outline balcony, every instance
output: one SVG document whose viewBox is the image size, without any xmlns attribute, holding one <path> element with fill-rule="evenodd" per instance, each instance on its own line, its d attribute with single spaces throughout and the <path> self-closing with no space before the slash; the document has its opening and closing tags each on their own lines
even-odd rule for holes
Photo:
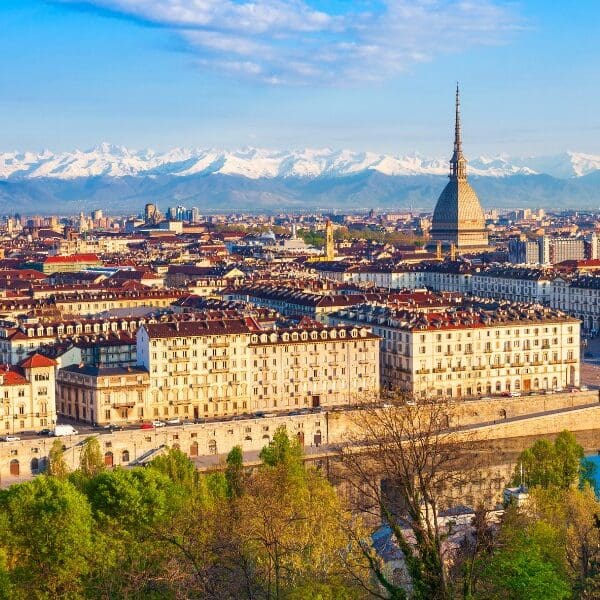
<svg viewBox="0 0 600 600">
<path fill-rule="evenodd" d="M 491 365 L 491 368 L 496 369 L 504 368 L 505 366 L 505 364 L 503 363 L 496 363 Z"/>
<path fill-rule="evenodd" d="M 433 371 L 433 373 L 442 373 L 446 372 L 447 369 L 445 368 L 435 368 L 431 371 Z"/>
<path fill-rule="evenodd" d="M 226 341 L 222 342 L 212 342 L 208 344 L 208 347 L 211 348 L 222 348 L 230 346 L 228 345 L 230 344 Z"/>
<path fill-rule="evenodd" d="M 136 402 L 132 400 L 133 401 L 124 401 L 116 402 L 112 404 L 112 407 L 116 409 L 123 408 L 133 408 L 136 404 Z"/>
<path fill-rule="evenodd" d="M 416 371 L 416 374 L 420 375 L 423 374 L 429 374 L 430 372 L 430 370 L 428 369 L 420 369 Z"/>
</svg>

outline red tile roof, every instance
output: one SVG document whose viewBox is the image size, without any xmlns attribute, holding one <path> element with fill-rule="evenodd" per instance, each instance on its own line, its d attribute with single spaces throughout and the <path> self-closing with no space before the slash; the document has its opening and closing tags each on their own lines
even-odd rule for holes
<svg viewBox="0 0 600 600">
<path fill-rule="evenodd" d="M 44 264 L 57 264 L 86 262 L 100 262 L 99 258 L 96 254 L 88 253 L 83 254 L 76 254 L 61 256 L 52 256 L 48 257 L 44 260 Z"/>
<path fill-rule="evenodd" d="M 54 360 L 42 355 L 38 353 L 35 353 L 19 363 L 19 367 L 26 369 L 46 367 L 52 367 L 58 364 Z"/>
<path fill-rule="evenodd" d="M 0 374 L 3 378 L 3 385 L 24 385 L 28 383 L 28 381 L 16 367 L 5 365 L 0 365 Z"/>
</svg>

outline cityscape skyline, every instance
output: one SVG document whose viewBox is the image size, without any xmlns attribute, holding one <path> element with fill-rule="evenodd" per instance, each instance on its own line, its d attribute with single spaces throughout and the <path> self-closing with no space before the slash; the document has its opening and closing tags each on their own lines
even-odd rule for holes
<svg viewBox="0 0 600 600">
<path fill-rule="evenodd" d="M 12 57 L 0 77 L 2 150 L 89 148 L 104 140 L 135 148 L 151 147 L 160 151 L 175 146 L 234 148 L 249 146 L 273 148 L 326 147 L 400 154 L 445 156 L 451 115 L 447 94 L 458 78 L 463 88 L 467 153 L 472 157 L 480 154 L 541 155 L 570 150 L 597 154 L 598 119 L 594 106 L 600 84 L 593 62 L 599 46 L 594 34 L 600 12 L 593 2 L 582 2 L 572 7 L 566 21 L 560 9 L 534 1 L 514 5 L 501 2 L 478 3 L 477 11 L 459 2 L 359 4 L 358 14 L 348 15 L 343 3 L 257 3 L 257 12 L 248 16 L 244 36 L 231 25 L 245 4 L 191 3 L 179 17 L 177 2 L 164 3 L 160 12 L 152 2 L 107 0 L 94 2 L 18 2 L 10 0 L 0 6 L 0 18 L 6 25 L 0 51 Z M 268 58 L 277 51 L 285 60 L 291 50 L 274 41 L 283 38 L 298 51 L 305 50 L 308 37 L 323 57 L 326 50 L 338 49 L 329 59 L 343 80 L 308 69 L 304 78 L 261 78 L 260 74 L 283 69 Z M 217 68 L 226 56 L 238 56 L 244 49 L 243 39 L 261 62 L 259 71 L 232 75 L 230 67 Z M 348 47 L 374 50 L 374 59 L 339 51 Z M 370 46 L 360 26 L 369 27 L 378 44 Z M 348 70 L 353 63 L 360 73 Z M 400 35 L 406 42 L 393 41 Z"/>
</svg>

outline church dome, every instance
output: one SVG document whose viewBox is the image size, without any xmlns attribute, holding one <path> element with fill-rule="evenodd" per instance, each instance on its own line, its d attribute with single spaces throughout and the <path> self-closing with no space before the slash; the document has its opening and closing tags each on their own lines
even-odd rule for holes
<svg viewBox="0 0 600 600">
<path fill-rule="evenodd" d="M 486 228 L 484 215 L 477 195 L 467 180 L 467 162 L 462 151 L 462 144 L 460 120 L 460 103 L 459 90 L 457 85 L 456 96 L 456 112 L 454 150 L 450 163 L 449 181 L 440 195 L 433 213 L 430 235 L 433 241 L 452 244 L 459 249 L 485 249 L 488 245 L 488 236 Z"/>
<path fill-rule="evenodd" d="M 466 180 L 453 179 L 447 183 L 438 200 L 433 214 L 432 229 L 455 229 L 480 230 L 485 229 L 485 221 L 481 205 L 476 193 Z"/>
</svg>

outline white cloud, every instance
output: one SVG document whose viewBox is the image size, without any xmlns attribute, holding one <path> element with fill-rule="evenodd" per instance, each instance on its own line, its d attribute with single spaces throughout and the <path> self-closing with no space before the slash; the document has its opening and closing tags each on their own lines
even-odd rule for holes
<svg viewBox="0 0 600 600">
<path fill-rule="evenodd" d="M 202 68 L 277 84 L 350 84 L 354 82 L 383 80 L 402 72 L 418 63 L 431 60 L 440 55 L 465 51 L 473 47 L 503 43 L 522 27 L 521 19 L 514 9 L 498 0 L 381 0 L 377 8 L 367 0 L 356 0 L 350 3 L 352 11 L 339 15 L 315 9 L 301 0 L 85 0 L 90 4 L 167 28 L 179 34 L 198 56 L 197 64 Z M 77 0 L 56 0 L 66 4 Z"/>
</svg>

